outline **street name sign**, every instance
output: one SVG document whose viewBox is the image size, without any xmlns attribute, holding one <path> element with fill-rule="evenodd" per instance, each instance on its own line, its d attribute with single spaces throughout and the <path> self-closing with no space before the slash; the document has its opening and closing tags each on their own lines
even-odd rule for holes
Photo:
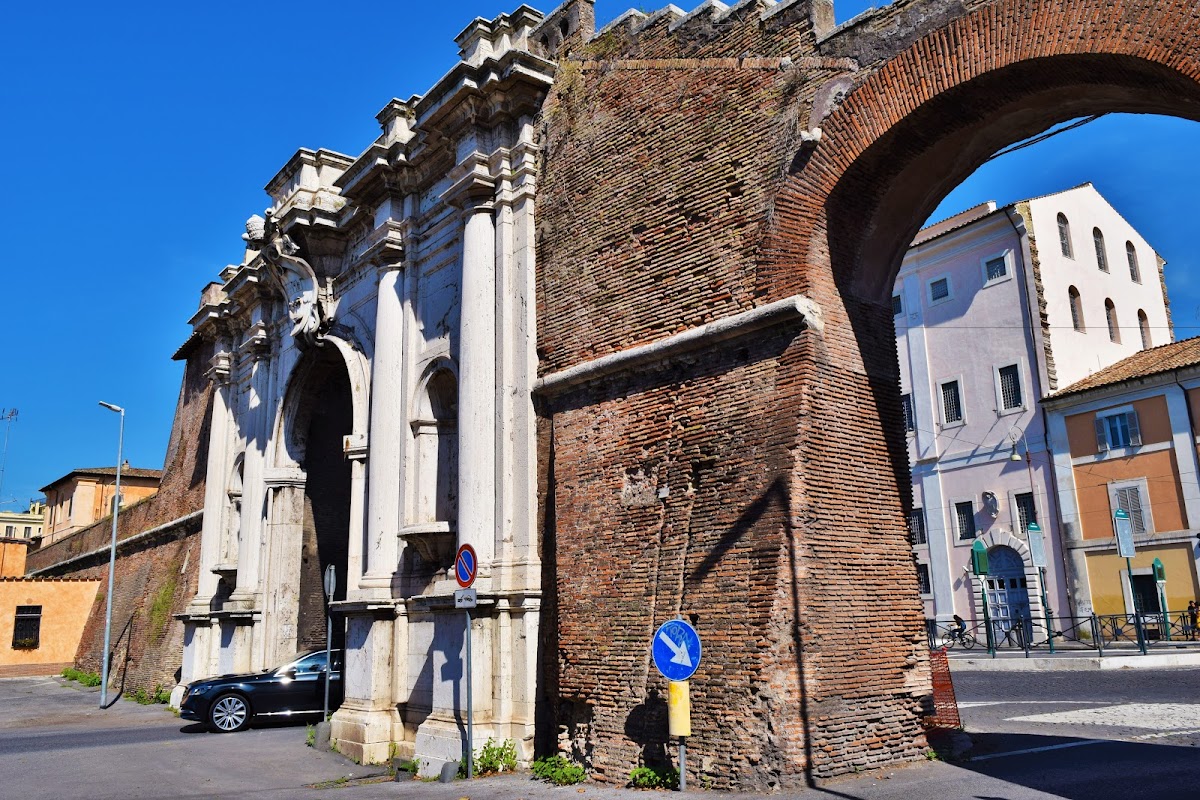
<svg viewBox="0 0 1200 800">
<path fill-rule="evenodd" d="M 652 655 L 656 666 L 662 675 L 670 681 L 686 681 L 697 671 L 701 658 L 701 645 L 699 635 L 692 626 L 683 620 L 675 619 L 666 622 L 657 629 L 652 642 Z"/>
<path fill-rule="evenodd" d="M 458 549 L 455 560 L 455 577 L 460 587 L 466 589 L 472 585 L 476 577 L 478 565 L 476 554 L 471 544 L 463 544 Z"/>
<path fill-rule="evenodd" d="M 1043 534 L 1039 524 L 1035 522 L 1030 522 L 1027 527 L 1027 533 L 1032 565 L 1036 567 L 1043 568 L 1047 566 Z"/>
<path fill-rule="evenodd" d="M 1114 513 L 1113 517 L 1116 534 L 1118 555 L 1124 558 L 1135 558 L 1135 549 L 1133 537 L 1132 523 L 1128 511 L 1118 508 Z"/>
</svg>

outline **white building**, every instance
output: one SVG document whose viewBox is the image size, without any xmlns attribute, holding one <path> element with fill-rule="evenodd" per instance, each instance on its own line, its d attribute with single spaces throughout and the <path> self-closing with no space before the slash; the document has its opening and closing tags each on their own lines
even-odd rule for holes
<svg viewBox="0 0 1200 800">
<path fill-rule="evenodd" d="M 548 17 L 526 6 L 490 21 L 476 19 L 458 37 L 461 61 L 423 96 L 389 102 L 377 116 L 383 132 L 360 156 L 301 149 L 268 184 L 271 208 L 247 222 L 245 256 L 205 289 L 187 347 L 213 347 L 211 375 L 217 387 L 211 421 L 199 588 L 186 613 L 182 684 L 203 676 L 265 668 L 308 646 L 324 647 L 326 629 L 321 575 L 331 565 L 336 573 L 334 645 L 345 648 L 345 702 L 333 717 L 333 734 L 342 752 L 364 761 L 383 762 L 396 742 L 399 756 L 418 757 L 426 773 L 462 756 L 466 614 L 454 608 L 453 554 L 459 544 L 472 544 L 479 557 L 479 605 L 472 624 L 475 750 L 489 737 L 518 741 L 524 758 L 532 753 L 542 570 L 537 546 L 533 385 L 536 378 L 534 272 L 535 121 L 556 66 L 547 48 L 580 28 L 579 5 Z"/>
<path fill-rule="evenodd" d="M 998 208 L 990 201 L 922 230 L 903 260 L 893 296 L 899 363 L 913 485 L 912 536 L 928 616 L 944 622 L 955 614 L 982 622 L 980 584 L 970 576 L 971 548 L 977 538 L 987 546 L 992 568 L 987 582 L 989 613 L 1002 620 L 1044 615 L 1039 571 L 1033 566 L 1025 532 L 1028 522 L 1035 519 L 1046 534 L 1046 597 L 1055 616 L 1070 614 L 1052 472 L 1040 399 L 1142 349 L 1172 340 L 1161 257 L 1090 184 Z"/>
</svg>

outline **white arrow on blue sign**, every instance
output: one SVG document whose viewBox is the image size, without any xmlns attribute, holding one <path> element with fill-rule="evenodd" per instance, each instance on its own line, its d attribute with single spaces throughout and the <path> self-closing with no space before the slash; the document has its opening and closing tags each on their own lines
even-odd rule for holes
<svg viewBox="0 0 1200 800">
<path fill-rule="evenodd" d="M 652 654 L 656 667 L 664 677 L 671 681 L 686 681 L 697 671 L 701 658 L 701 645 L 699 637 L 694 628 L 685 621 L 676 619 L 665 622 L 656 632 L 652 644 Z"/>
</svg>

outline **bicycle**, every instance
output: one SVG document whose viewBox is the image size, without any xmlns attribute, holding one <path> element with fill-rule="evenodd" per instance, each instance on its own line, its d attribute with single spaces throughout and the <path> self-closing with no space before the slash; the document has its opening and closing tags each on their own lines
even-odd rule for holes
<svg viewBox="0 0 1200 800">
<path fill-rule="evenodd" d="M 943 648 L 950 649 L 957 645 L 966 650 L 972 649 L 976 644 L 976 640 L 974 636 L 964 630 L 956 628 L 951 628 L 944 633 L 942 639 Z"/>
</svg>

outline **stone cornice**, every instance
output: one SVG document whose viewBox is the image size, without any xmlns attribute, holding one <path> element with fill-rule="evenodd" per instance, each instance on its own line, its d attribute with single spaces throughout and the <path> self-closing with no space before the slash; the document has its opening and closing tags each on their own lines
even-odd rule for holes
<svg viewBox="0 0 1200 800">
<path fill-rule="evenodd" d="M 407 226 L 403 223 L 388 219 L 381 226 L 373 230 L 355 247 L 351 257 L 352 264 L 356 267 L 366 264 L 374 264 L 387 268 L 394 268 L 402 263 L 405 257 L 405 239 L 404 232 Z"/>
<path fill-rule="evenodd" d="M 782 324 L 800 322 L 807 328 L 822 331 L 824 326 L 821 312 L 816 303 L 800 294 L 789 298 L 733 315 L 702 326 L 638 346 L 597 358 L 542 377 L 535 383 L 533 391 L 538 394 L 552 396 L 575 387 L 618 373 L 649 367 L 716 344 L 734 338 Z"/>
</svg>

